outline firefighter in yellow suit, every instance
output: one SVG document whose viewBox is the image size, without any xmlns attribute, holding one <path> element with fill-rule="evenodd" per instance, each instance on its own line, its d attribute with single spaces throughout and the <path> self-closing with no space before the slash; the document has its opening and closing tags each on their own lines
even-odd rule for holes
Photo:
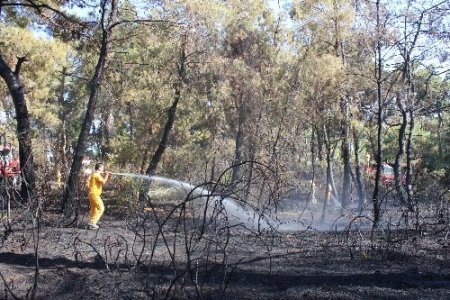
<svg viewBox="0 0 450 300">
<path fill-rule="evenodd" d="M 110 172 L 105 172 L 106 174 L 104 178 L 101 174 L 104 170 L 104 167 L 102 163 L 98 163 L 95 165 L 95 169 L 89 181 L 89 185 L 88 189 L 89 193 L 88 195 L 90 206 L 90 217 L 88 225 L 90 229 L 99 229 L 97 223 L 103 214 L 104 210 L 104 205 L 102 200 L 100 196 L 102 192 L 102 187 L 108 180 L 110 176 Z"/>
</svg>

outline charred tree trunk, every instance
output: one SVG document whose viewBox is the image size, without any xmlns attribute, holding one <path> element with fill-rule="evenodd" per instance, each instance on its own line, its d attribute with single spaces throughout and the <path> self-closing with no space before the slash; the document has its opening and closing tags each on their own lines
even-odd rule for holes
<svg viewBox="0 0 450 300">
<path fill-rule="evenodd" d="M 246 186 L 244 195 L 247 200 L 250 194 L 253 177 L 256 153 L 257 149 L 257 135 L 260 131 L 260 123 L 263 113 L 263 108 L 261 107 L 259 111 L 258 118 L 253 133 L 249 138 L 249 146 L 248 155 L 250 163 L 249 166 L 249 171 L 246 180 Z M 278 137 L 274 143 L 271 161 L 277 158 L 276 146 L 278 143 Z M 276 166 L 275 169 L 278 173 L 278 166 Z M 279 127 L 279 134 L 281 130 Z"/>
<path fill-rule="evenodd" d="M 146 175 L 150 176 L 154 175 L 164 153 L 168 143 L 169 136 L 174 124 L 177 106 L 181 97 L 181 84 L 176 84 L 175 91 L 174 100 L 172 104 L 167 113 L 168 117 L 164 128 L 162 134 L 160 142 L 157 147 L 149 165 L 146 171 Z M 141 210 L 143 210 L 146 202 L 148 193 L 151 185 L 151 181 L 148 181 L 141 191 L 139 197 L 139 199 Z"/>
<path fill-rule="evenodd" d="M 350 143 L 349 139 L 350 123 L 349 116 L 348 101 L 347 97 L 344 97 L 342 104 L 342 109 L 344 118 L 343 123 L 343 129 L 342 134 L 343 138 L 342 147 L 342 156 L 344 169 L 343 170 L 343 176 L 342 191 L 341 202 L 343 208 L 347 207 L 349 200 L 351 196 L 351 186 L 350 188 L 351 180 L 351 164 Z"/>
<path fill-rule="evenodd" d="M 22 64 L 26 61 L 25 57 L 19 57 L 14 71 L 10 68 L 1 55 L 0 56 L 0 75 L 5 82 L 14 104 L 17 123 L 17 136 L 19 144 L 19 154 L 21 174 L 22 180 L 20 194 L 23 202 L 34 202 L 37 198 L 35 187 L 35 183 L 34 160 L 32 148 L 30 120 L 23 85 L 20 79 L 20 71 Z"/>
<path fill-rule="evenodd" d="M 443 157 L 443 146 L 442 148 L 443 141 L 442 136 L 443 118 L 441 109 L 439 106 L 438 111 L 438 148 L 439 158 L 442 159 Z"/>
<path fill-rule="evenodd" d="M 376 28 L 377 32 L 376 53 L 376 61 L 375 70 L 376 74 L 377 94 L 377 102 L 378 106 L 377 119 L 377 141 L 376 162 L 375 185 L 372 198 L 373 206 L 373 228 L 377 227 L 380 217 L 380 208 L 381 204 L 380 193 L 380 182 L 382 162 L 383 147 L 382 142 L 383 118 L 383 109 L 384 103 L 382 95 L 382 53 L 381 36 L 382 26 L 380 18 L 381 11 L 380 4 L 380 0 L 376 0 Z"/>
<path fill-rule="evenodd" d="M 240 180 L 241 176 L 241 169 L 242 165 L 241 164 L 243 160 L 244 137 L 244 129 L 245 111 L 241 106 L 238 112 L 238 126 L 235 141 L 235 153 L 233 163 L 232 173 L 231 180 L 231 184 L 234 185 Z M 240 104 L 244 100 L 242 99 L 243 95 L 241 95 Z"/>
<path fill-rule="evenodd" d="M 209 180 L 210 182 L 214 182 L 215 180 L 215 176 L 216 160 L 216 156 L 213 156 L 211 163 L 211 166 Z"/>
<path fill-rule="evenodd" d="M 279 175 L 280 168 L 279 164 L 280 142 L 283 135 L 283 128 L 285 125 L 285 120 L 289 106 L 289 100 L 291 96 L 287 95 L 284 100 L 282 109 L 281 118 L 279 121 L 277 129 L 277 133 L 273 142 L 271 146 L 271 150 L 270 161 L 269 165 L 275 172 L 275 177 L 280 178 L 280 173 Z M 267 182 L 268 178 L 264 177 L 259 194 L 258 199 L 262 199 L 264 193 L 267 187 Z M 263 114 L 264 108 L 260 107 L 256 130 L 255 129 L 254 133 L 259 133 L 260 124 Z M 250 137 L 251 141 L 253 139 Z M 255 159 L 253 157 L 252 161 Z M 294 82 L 297 83 L 297 80 Z M 268 92 L 265 94 L 268 95 Z"/>
<path fill-rule="evenodd" d="M 285 99 L 283 105 L 281 117 L 275 138 L 275 139 L 271 147 L 271 153 L 269 166 L 275 170 L 275 176 L 278 177 L 279 175 L 279 162 L 278 164 L 279 156 L 280 140 L 281 140 L 283 129 L 285 122 L 285 118 L 287 114 L 287 111 L 289 107 L 289 99 L 290 99 L 289 95 Z M 266 184 L 268 178 L 264 177 L 259 194 L 258 199 L 262 199 L 265 190 L 267 185 Z M 256 130 L 253 132 L 259 133 L 260 124 L 263 114 L 263 107 L 260 107 L 259 113 Z M 251 160 L 253 165 L 254 156 Z M 257 150 L 256 149 L 256 145 L 252 146 Z M 254 139 L 250 137 L 251 141 Z"/>
<path fill-rule="evenodd" d="M 248 169 L 248 173 L 246 177 L 246 181 L 244 193 L 244 199 L 248 199 L 251 191 L 252 181 L 254 169 L 254 164 L 256 153 L 256 142 L 254 138 L 251 138 L 249 147 L 248 151 L 249 163 Z"/>
<path fill-rule="evenodd" d="M 167 147 L 168 142 L 169 138 L 175 119 L 178 104 L 181 98 L 182 87 L 184 80 L 186 64 L 186 37 L 185 35 L 180 54 L 179 61 L 177 66 L 178 72 L 178 77 L 177 81 L 174 85 L 174 100 L 171 106 L 168 110 L 167 115 L 167 120 L 164 128 L 162 134 L 161 139 L 157 147 L 148 167 L 146 171 L 146 175 L 150 176 L 154 175 L 158 166 Z M 149 180 L 146 185 L 142 188 L 140 192 L 139 199 L 141 210 L 143 210 L 146 202 L 148 193 L 151 185 L 151 181 Z"/>
<path fill-rule="evenodd" d="M 75 218 L 74 221 L 77 221 L 78 215 L 78 204 L 75 200 L 75 194 L 80 184 L 80 173 L 82 165 L 82 160 L 87 147 L 86 143 L 89 132 L 91 128 L 97 105 L 97 97 L 99 88 L 103 77 L 104 69 L 109 50 L 109 45 L 111 33 L 111 27 L 105 24 L 107 11 L 106 7 L 108 0 L 101 1 L 101 16 L 102 36 L 100 52 L 94 75 L 90 83 L 90 92 L 86 112 L 81 129 L 76 147 L 67 183 L 62 202 L 62 208 L 66 215 L 69 216 L 75 214 Z M 117 0 L 110 0 L 110 10 L 108 20 L 108 24 L 112 24 L 115 22 L 117 14 Z"/>
<path fill-rule="evenodd" d="M 335 158 L 336 143 L 333 145 L 330 140 L 328 133 L 328 131 L 324 125 L 324 141 L 326 146 L 327 152 L 327 171 L 329 176 L 329 180 L 328 184 L 330 184 L 331 190 L 331 195 L 335 198 L 333 199 L 338 199 L 338 195 L 336 185 L 334 178 L 333 166 L 334 156 Z"/>
<path fill-rule="evenodd" d="M 375 183 L 372 199 L 373 204 L 374 222 L 374 228 L 377 225 L 380 217 L 380 207 L 381 203 L 380 194 L 380 182 L 382 162 L 382 122 L 382 111 L 381 106 L 378 111 L 377 124 L 378 124 L 377 133 L 377 141 L 376 164 Z M 381 93 L 381 88 L 379 88 L 379 93 Z M 381 100 L 379 100 L 379 105 L 381 105 Z"/>
<path fill-rule="evenodd" d="M 425 23 L 423 22 L 432 11 L 442 9 L 439 7 L 443 2 L 442 3 L 430 6 L 420 12 L 417 19 L 413 21 L 414 23 L 414 32 L 407 32 L 407 25 L 411 18 L 411 14 L 405 14 L 404 19 L 405 28 L 404 26 L 403 44 L 401 50 L 401 54 L 403 61 L 403 82 L 407 97 L 407 110 L 409 113 L 409 124 L 406 148 L 407 169 L 406 172 L 406 185 L 407 201 L 409 209 L 413 211 L 415 205 L 413 191 L 413 180 L 412 159 L 413 140 L 415 121 L 415 97 L 416 97 L 414 81 L 414 73 L 413 69 L 415 64 L 412 54 L 419 40 L 420 33 L 423 33 L 422 27 Z M 418 219 L 418 211 L 416 211 L 416 216 Z"/>
<path fill-rule="evenodd" d="M 157 147 L 149 165 L 145 173 L 150 176 L 154 175 L 160 161 L 167 147 L 169 136 L 174 124 L 177 106 L 181 97 L 181 83 L 180 85 L 176 85 L 175 89 L 174 100 L 172 104 L 167 113 L 168 117 L 164 128 L 162 134 L 160 142 Z"/>
<path fill-rule="evenodd" d="M 319 162 L 324 160 L 323 153 L 323 143 L 324 145 L 323 137 L 323 133 L 320 127 L 320 125 L 317 129 L 317 153 Z"/>
<path fill-rule="evenodd" d="M 323 135 L 326 152 L 326 161 L 327 165 L 326 180 L 326 186 L 325 199 L 323 204 L 321 220 L 323 221 L 325 219 L 326 211 L 327 206 L 330 200 L 333 196 L 336 200 L 336 191 L 333 174 L 333 165 L 332 163 L 334 159 L 335 147 L 332 147 L 331 143 L 328 136 L 327 130 L 325 126 L 323 126 Z"/>
<path fill-rule="evenodd" d="M 143 152 L 142 159 L 140 165 L 139 171 L 141 174 L 146 172 L 148 162 L 150 159 L 151 139 L 155 131 L 153 127 L 153 124 L 150 124 L 148 128 L 148 134 L 145 135 L 143 145 Z"/>
<path fill-rule="evenodd" d="M 364 184 L 362 179 L 361 164 L 359 151 L 360 147 L 360 143 L 358 130 L 355 128 L 353 128 L 353 135 L 355 151 L 355 178 L 358 196 L 358 210 L 359 210 L 363 209 L 366 200 L 365 197 Z"/>
<path fill-rule="evenodd" d="M 402 182 L 401 166 L 401 162 L 403 158 L 405 151 L 405 138 L 407 123 L 407 113 L 402 102 L 400 95 L 397 95 L 397 106 L 399 109 L 402 116 L 402 122 L 399 130 L 398 139 L 398 149 L 395 160 L 394 165 L 395 186 L 396 192 L 402 204 L 406 204 L 405 190 L 404 190 Z"/>
<path fill-rule="evenodd" d="M 351 187 L 352 173 L 351 162 L 350 139 L 350 122 L 348 96 L 342 97 L 341 106 L 343 116 L 342 133 L 342 158 L 343 164 L 342 191 L 340 199 L 341 200 L 342 208 L 346 208 L 351 198 Z M 341 58 L 343 66 L 346 63 L 340 29 L 339 16 L 340 12 L 339 1 L 333 0 L 333 6 L 334 16 L 333 20 L 334 26 L 334 38 L 333 47 L 335 56 Z"/>
<path fill-rule="evenodd" d="M 215 143 L 217 135 L 217 118 L 213 112 L 209 113 L 207 118 L 208 122 L 207 122 L 210 133 L 211 133 L 210 138 L 210 142 L 209 142 L 211 149 L 216 149 Z M 213 91 L 213 86 L 215 82 L 214 77 L 210 74 L 207 83 L 207 91 L 206 95 L 209 103 L 212 104 L 216 102 Z M 216 174 L 216 150 L 213 150 L 213 156 L 211 160 L 210 167 L 210 171 L 209 182 L 215 182 Z"/>
</svg>

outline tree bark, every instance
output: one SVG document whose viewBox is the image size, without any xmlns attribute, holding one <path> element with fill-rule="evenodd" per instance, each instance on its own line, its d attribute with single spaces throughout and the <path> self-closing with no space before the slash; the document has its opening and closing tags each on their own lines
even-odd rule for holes
<svg viewBox="0 0 450 300">
<path fill-rule="evenodd" d="M 174 124 L 177 106 L 181 97 L 181 84 L 175 86 L 175 93 L 174 100 L 171 106 L 168 111 L 168 117 L 162 134 L 161 139 L 148 167 L 146 171 L 146 175 L 150 176 L 154 175 L 164 153 L 167 146 L 169 136 Z M 148 193 L 150 189 L 151 183 L 150 179 L 144 186 L 140 192 L 139 199 L 141 211 L 144 209 L 147 198 Z"/>
<path fill-rule="evenodd" d="M 412 106 L 409 111 L 409 126 L 407 144 L 406 149 L 407 163 L 406 178 L 407 198 L 409 206 L 412 210 L 414 206 L 413 179 L 412 159 L 413 160 L 412 154 L 413 142 L 413 138 L 415 123 L 414 116 L 415 118 L 414 109 L 414 105 L 410 105 Z"/>
<path fill-rule="evenodd" d="M 181 98 L 181 94 L 183 82 L 184 82 L 187 56 L 186 55 L 186 37 L 185 35 L 182 43 L 178 65 L 177 64 L 178 72 L 178 77 L 177 81 L 174 85 L 174 100 L 172 104 L 167 113 L 168 117 L 162 134 L 161 139 L 148 167 L 146 171 L 146 175 L 150 176 L 154 175 L 156 170 L 167 147 L 169 136 L 174 124 L 177 108 L 177 106 Z M 151 184 L 151 180 L 149 180 L 140 191 L 139 197 L 140 207 L 143 211 L 146 202 L 148 193 L 150 189 Z"/>
<path fill-rule="evenodd" d="M 362 178 L 361 165 L 359 152 L 360 146 L 359 134 L 357 129 L 353 127 L 353 135 L 355 151 L 355 174 L 356 184 L 358 196 L 358 210 L 359 210 L 363 209 L 366 200 L 365 197 L 364 184 Z"/>
<path fill-rule="evenodd" d="M 21 174 L 22 180 L 20 194 L 23 202 L 34 202 L 37 198 L 35 187 L 34 156 L 33 156 L 31 136 L 31 127 L 27 104 L 26 102 L 24 88 L 20 78 L 20 70 L 22 65 L 27 59 L 23 57 L 19 57 L 14 71 L 10 68 L 1 55 L 0 56 L 0 75 L 5 82 L 14 104 L 17 124 L 17 136 L 19 144 L 19 155 Z"/>
<path fill-rule="evenodd" d="M 238 110 L 238 126 L 236 135 L 235 140 L 235 152 L 232 171 L 231 182 L 232 185 L 235 185 L 241 177 L 241 163 L 243 160 L 244 137 L 244 129 L 243 129 L 245 117 L 245 111 L 241 106 Z M 242 98 L 243 96 L 241 93 L 241 95 L 240 103 L 244 103 Z"/>
<path fill-rule="evenodd" d="M 263 114 L 263 110 L 261 106 L 259 113 L 254 132 L 249 138 L 248 156 L 250 161 L 249 166 L 248 174 L 246 180 L 246 185 L 245 189 L 244 194 L 245 199 L 248 199 L 251 191 L 253 177 L 254 167 L 257 148 L 257 135 L 260 131 L 261 119 Z M 271 166 L 274 159 L 276 159 L 276 145 L 279 141 L 277 139 L 274 145 L 273 144 L 273 149 L 271 161 Z M 275 170 L 278 171 L 278 166 L 275 166 Z M 261 196 L 258 198 L 261 199 Z"/>
<path fill-rule="evenodd" d="M 174 124 L 177 106 L 181 97 L 181 86 L 177 85 L 175 88 L 174 100 L 171 106 L 168 110 L 168 116 L 161 138 L 160 142 L 158 146 L 146 171 L 146 174 L 150 176 L 154 175 L 158 165 L 167 147 L 168 140 L 169 136 Z"/>
<path fill-rule="evenodd" d="M 314 125 L 312 128 L 310 145 L 311 157 L 312 172 L 311 183 L 311 192 L 310 190 L 311 196 L 311 202 L 314 206 L 317 202 L 316 195 L 316 182 L 315 184 L 316 178 L 316 147 L 315 143 L 316 139 L 316 128 Z"/>
<path fill-rule="evenodd" d="M 85 153 L 87 145 L 86 141 L 91 128 L 98 101 L 97 97 L 99 88 L 103 77 L 104 69 L 109 50 L 109 46 L 111 33 L 111 28 L 106 23 L 105 18 L 108 18 L 107 23 L 112 24 L 115 22 L 117 14 L 117 0 L 110 0 L 110 13 L 109 17 L 106 16 L 107 12 L 106 7 L 108 0 L 104 0 L 101 4 L 101 9 L 102 13 L 101 17 L 102 35 L 101 46 L 98 61 L 95 70 L 95 72 L 90 84 L 90 92 L 86 112 L 78 139 L 67 183 L 62 202 L 62 208 L 66 216 L 75 215 L 74 221 L 76 221 L 78 216 L 78 208 L 79 204 L 75 199 L 75 194 L 80 184 L 80 172 L 81 170 L 83 157 Z"/>
<path fill-rule="evenodd" d="M 56 160 L 55 158 L 56 175 L 57 181 L 60 181 L 61 177 L 65 178 L 67 170 L 66 149 L 67 142 L 66 129 L 66 116 L 67 114 L 65 105 L 64 100 L 65 87 L 66 83 L 65 81 L 66 77 L 66 68 L 63 68 L 62 72 L 60 89 L 58 97 L 59 111 L 59 116 L 61 123 L 57 139 L 58 140 L 55 146 L 55 152 Z"/>
<path fill-rule="evenodd" d="M 373 228 L 377 227 L 380 217 L 380 201 L 381 203 L 380 194 L 380 182 L 382 162 L 383 147 L 382 142 L 383 118 L 383 109 L 384 103 L 382 95 L 382 54 L 381 35 L 382 27 L 380 17 L 381 12 L 380 5 L 380 0 L 376 0 L 376 28 L 377 32 L 376 51 L 376 63 L 375 67 L 377 90 L 377 102 L 378 106 L 377 119 L 377 141 L 376 162 L 375 185 L 372 198 L 373 206 L 373 213 L 374 217 L 373 224 Z"/>
<path fill-rule="evenodd" d="M 100 130 L 100 149 L 101 157 L 102 161 L 107 161 L 109 155 L 111 151 L 111 125 L 110 127 L 112 115 L 111 114 L 111 105 L 107 105 L 103 114 L 102 113 L 102 118 Z"/>
<path fill-rule="evenodd" d="M 442 136 L 443 120 L 442 111 L 439 105 L 438 112 L 438 148 L 439 158 L 442 159 L 443 157 L 443 141 Z"/>
<path fill-rule="evenodd" d="M 131 143 L 135 137 L 135 121 L 134 108 L 131 102 L 128 102 L 124 105 L 126 105 L 126 109 L 129 117 L 130 131 L 129 139 Z"/>
<path fill-rule="evenodd" d="M 404 190 L 402 182 L 401 166 L 401 162 L 403 158 L 405 151 L 405 136 L 407 124 L 408 123 L 407 118 L 407 113 L 401 99 L 401 95 L 397 95 L 397 106 L 401 112 L 402 118 L 402 122 L 399 130 L 398 139 L 398 149 L 395 160 L 394 165 L 395 186 L 396 192 L 402 204 L 406 204 L 405 190 Z"/>
<path fill-rule="evenodd" d="M 327 206 L 331 197 L 335 197 L 333 198 L 336 199 L 336 189 L 334 181 L 333 170 L 333 163 L 335 148 L 332 148 L 331 143 L 329 139 L 326 126 L 324 124 L 323 129 L 323 136 L 325 145 L 326 153 L 327 173 L 326 171 L 327 177 L 326 175 L 327 180 L 326 185 L 325 199 L 323 204 L 321 220 L 323 222 L 325 218 Z"/>
<path fill-rule="evenodd" d="M 348 101 L 347 97 L 344 97 L 342 103 L 342 108 L 344 120 L 343 121 L 343 129 L 342 134 L 343 138 L 342 145 L 343 172 L 342 194 L 341 197 L 342 208 L 347 208 L 351 195 L 350 182 L 351 184 L 351 164 L 350 143 L 349 139 L 350 123 L 349 116 Z"/>
</svg>

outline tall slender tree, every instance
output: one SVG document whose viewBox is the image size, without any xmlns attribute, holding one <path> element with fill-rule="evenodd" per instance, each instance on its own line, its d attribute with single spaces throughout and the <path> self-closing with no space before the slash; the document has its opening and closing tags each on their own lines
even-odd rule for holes
<svg viewBox="0 0 450 300">
<path fill-rule="evenodd" d="M 101 45 L 98 59 L 94 74 L 90 82 L 90 89 L 89 98 L 83 122 L 74 153 L 73 159 L 64 194 L 62 201 L 62 208 L 66 215 L 70 215 L 75 214 L 74 222 L 77 220 L 79 203 L 75 199 L 76 192 L 80 182 L 80 172 L 87 145 L 87 137 L 91 128 L 97 105 L 97 96 L 104 73 L 104 69 L 109 51 L 111 37 L 113 27 L 117 25 L 118 4 L 118 0 L 102 0 L 100 7 L 100 19 L 99 23 L 101 34 Z"/>
<path fill-rule="evenodd" d="M 20 77 L 20 74 L 22 66 L 26 61 L 26 57 L 19 57 L 15 66 L 14 71 L 6 62 L 0 53 L 0 74 L 7 86 L 14 104 L 16 114 L 17 126 L 17 133 L 19 144 L 19 155 L 22 179 L 21 188 L 21 197 L 23 202 L 36 201 L 36 190 L 35 192 L 36 182 L 34 168 L 34 159 L 32 147 L 30 118 L 27 104 L 25 96 L 25 89 Z"/>
</svg>

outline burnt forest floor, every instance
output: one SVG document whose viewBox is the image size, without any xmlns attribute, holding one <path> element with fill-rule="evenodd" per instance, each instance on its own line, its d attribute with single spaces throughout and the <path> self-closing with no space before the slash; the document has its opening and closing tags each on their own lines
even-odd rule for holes
<svg viewBox="0 0 450 300">
<path fill-rule="evenodd" d="M 83 207 L 79 223 L 68 227 L 60 226 L 62 215 L 49 209 L 43 212 L 38 231 L 27 210 L 13 209 L 11 228 L 3 227 L 0 257 L 0 271 L 4 280 L 0 283 L 0 299 L 12 299 L 12 293 L 17 297 L 25 297 L 34 282 L 36 261 L 35 248 L 38 241 L 39 272 L 36 291 L 36 299 L 153 299 L 172 298 L 239 299 L 450 299 L 450 271 L 448 225 L 436 223 L 425 230 L 385 229 L 376 231 L 372 237 L 370 230 L 347 230 L 319 231 L 311 229 L 288 233 L 257 233 L 237 227 L 199 230 L 189 226 L 188 214 L 160 224 L 173 209 L 173 205 L 156 205 L 144 215 L 125 214 L 120 208 L 108 207 L 98 230 L 86 230 L 87 207 Z"/>
</svg>

